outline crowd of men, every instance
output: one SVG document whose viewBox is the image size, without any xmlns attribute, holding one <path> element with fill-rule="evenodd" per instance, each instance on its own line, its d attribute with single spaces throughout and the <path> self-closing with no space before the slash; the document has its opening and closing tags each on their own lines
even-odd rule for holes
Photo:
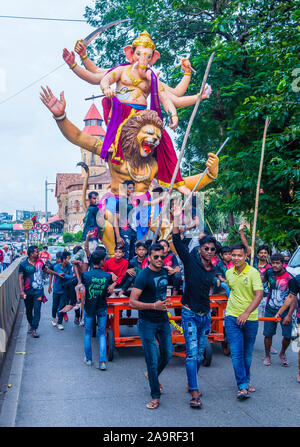
<svg viewBox="0 0 300 447">
<path fill-rule="evenodd" d="M 29 333 L 35 338 L 39 338 L 38 329 L 42 302 L 45 302 L 43 277 L 44 273 L 50 274 L 48 292 L 53 293 L 51 325 L 63 331 L 67 312 L 75 308 L 74 324 L 84 326 L 84 362 L 91 367 L 93 359 L 91 341 L 94 321 L 97 317 L 97 333 L 99 340 L 99 370 L 106 370 L 107 365 L 105 332 L 107 316 L 107 297 L 130 295 L 129 308 L 138 310 L 138 322 L 137 326 L 142 343 L 147 369 L 151 399 L 146 408 L 155 409 L 159 407 L 162 388 L 158 378 L 171 359 L 173 349 L 171 331 L 167 313 L 169 301 L 167 294 L 168 286 L 173 288 L 173 295 L 182 294 L 180 314 L 186 349 L 186 361 L 187 389 L 191 395 L 189 403 L 191 408 L 200 409 L 202 405 L 198 381 L 198 376 L 211 326 L 210 293 L 213 287 L 222 287 L 228 298 L 225 316 L 225 331 L 230 350 L 237 388 L 237 399 L 247 400 L 256 389 L 251 382 L 250 371 L 254 344 L 257 336 L 259 316 L 273 317 L 274 321 L 264 321 L 265 366 L 271 366 L 271 354 L 276 352 L 272 347 L 272 338 L 280 321 L 283 339 L 279 357 L 282 366 L 289 366 L 286 351 L 291 341 L 292 317 L 297 305 L 297 296 L 300 290 L 300 275 L 294 278 L 285 270 L 286 260 L 281 253 L 271 254 L 266 244 L 259 247 L 252 267 L 249 260 L 250 250 L 243 232 L 244 225 L 240 226 L 241 242 L 230 247 L 221 245 L 215 238 L 207 234 L 199 234 L 198 245 L 190 250 L 182 234 L 182 204 L 176 199 L 172 205 L 173 225 L 172 240 L 174 252 L 170 250 L 170 242 L 166 240 L 138 242 L 128 219 L 121 222 L 118 209 L 116 213 L 116 246 L 113 257 L 109 258 L 106 249 L 97 242 L 99 231 L 96 219 L 97 193 L 92 191 L 89 195 L 90 204 L 85 218 L 84 237 L 84 247 L 76 246 L 72 254 L 66 251 L 56 254 L 56 265 L 49 265 L 46 246 L 41 254 L 35 246 L 28 247 L 28 257 L 21 262 L 19 270 L 20 297 L 25 300 L 27 320 L 30 326 Z M 300 353 L 297 379 L 300 384 Z M 129 181 L 128 188 L 133 187 Z"/>
</svg>

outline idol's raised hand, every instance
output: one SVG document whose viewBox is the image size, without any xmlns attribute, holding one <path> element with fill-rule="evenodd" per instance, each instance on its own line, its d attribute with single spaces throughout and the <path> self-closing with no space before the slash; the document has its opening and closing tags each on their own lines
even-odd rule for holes
<svg viewBox="0 0 300 447">
<path fill-rule="evenodd" d="M 64 96 L 64 92 L 60 92 L 60 99 L 58 100 L 53 94 L 51 90 L 47 85 L 45 89 L 42 85 L 41 87 L 44 93 L 40 92 L 40 98 L 41 100 L 45 105 L 55 116 L 59 116 L 63 115 L 65 111 L 66 103 Z"/>
<path fill-rule="evenodd" d="M 64 60 L 69 66 L 70 67 L 74 64 L 75 60 L 75 53 L 72 51 L 73 52 L 69 52 L 65 47 L 63 50 L 63 58 Z"/>
<path fill-rule="evenodd" d="M 75 45 L 74 51 L 82 58 L 83 57 L 86 55 L 86 46 L 83 42 L 82 40 L 78 40 Z"/>
</svg>

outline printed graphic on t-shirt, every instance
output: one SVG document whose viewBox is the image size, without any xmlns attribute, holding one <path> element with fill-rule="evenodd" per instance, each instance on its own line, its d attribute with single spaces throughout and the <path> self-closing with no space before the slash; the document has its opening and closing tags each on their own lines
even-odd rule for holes
<svg viewBox="0 0 300 447">
<path fill-rule="evenodd" d="M 156 294 L 156 300 L 161 300 L 161 301 L 165 300 L 166 296 L 168 281 L 167 277 L 163 276 L 159 276 L 159 277 L 152 278 L 154 279 Z"/>
<path fill-rule="evenodd" d="M 97 299 L 98 296 L 101 295 L 105 287 L 107 282 L 107 278 L 105 277 L 100 278 L 94 277 L 90 279 L 92 282 L 88 289 L 88 297 L 86 297 L 90 300 L 95 299 Z"/>
</svg>

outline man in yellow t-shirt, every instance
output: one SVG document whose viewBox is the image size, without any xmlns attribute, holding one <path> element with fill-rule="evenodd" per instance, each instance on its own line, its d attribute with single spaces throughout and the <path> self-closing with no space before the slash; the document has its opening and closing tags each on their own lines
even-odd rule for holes
<svg viewBox="0 0 300 447">
<path fill-rule="evenodd" d="M 258 271 L 246 263 L 247 249 L 243 244 L 237 244 L 232 247 L 232 260 L 234 267 L 226 271 L 226 277 L 227 283 L 231 291 L 226 309 L 225 324 L 226 335 L 230 348 L 233 367 L 238 388 L 237 398 L 242 401 L 250 396 L 249 392 L 254 392 L 255 388 L 250 385 L 250 369 L 253 349 L 258 329 L 258 306 L 263 296 L 263 287 L 260 275 Z"/>
</svg>

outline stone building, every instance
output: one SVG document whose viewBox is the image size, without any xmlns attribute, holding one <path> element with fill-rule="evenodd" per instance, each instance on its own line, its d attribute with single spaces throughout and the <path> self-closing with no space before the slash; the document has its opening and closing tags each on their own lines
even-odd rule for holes
<svg viewBox="0 0 300 447">
<path fill-rule="evenodd" d="M 82 192 L 85 176 L 85 171 L 81 167 L 81 173 L 58 173 L 56 176 L 56 188 L 55 195 L 57 199 L 58 207 L 58 214 L 60 219 L 64 221 L 64 232 L 68 232 L 75 233 L 83 229 L 83 220 L 85 213 L 82 204 Z M 88 165 L 90 174 L 88 186 L 87 194 L 91 191 L 97 191 L 100 197 L 110 190 L 110 177 L 108 168 L 104 160 L 98 156 L 81 148 L 81 161 Z M 95 104 L 92 104 L 84 119 L 85 126 L 82 132 L 84 132 L 104 140 L 105 132 L 102 126 L 103 120 Z"/>
</svg>

